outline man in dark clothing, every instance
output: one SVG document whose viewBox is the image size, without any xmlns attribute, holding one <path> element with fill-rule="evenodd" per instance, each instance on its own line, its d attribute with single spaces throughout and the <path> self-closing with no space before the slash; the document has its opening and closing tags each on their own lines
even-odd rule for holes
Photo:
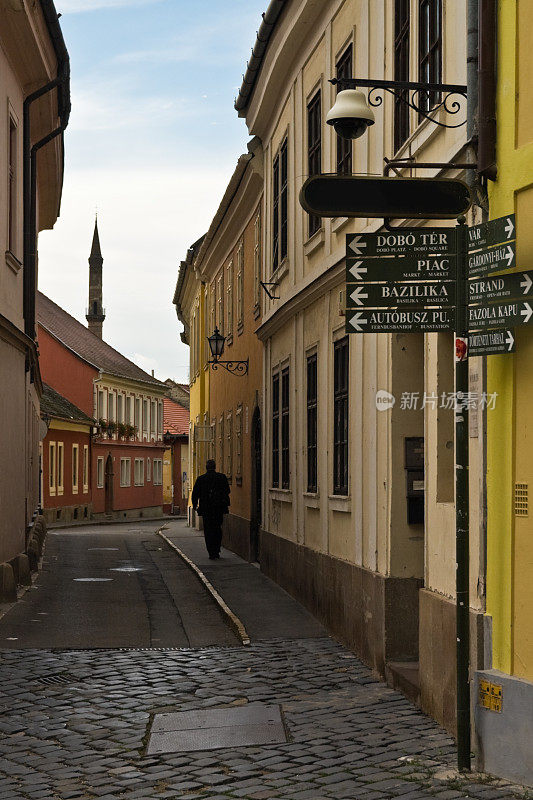
<svg viewBox="0 0 533 800">
<path fill-rule="evenodd" d="M 223 515 L 228 513 L 230 502 L 230 487 L 225 474 L 216 472 L 216 465 L 214 460 L 208 460 L 206 464 L 206 473 L 199 476 L 195 482 L 192 494 L 192 504 L 195 510 L 203 519 L 204 536 L 207 549 L 210 559 L 220 558 L 220 550 L 222 538 L 222 529 Z"/>
</svg>

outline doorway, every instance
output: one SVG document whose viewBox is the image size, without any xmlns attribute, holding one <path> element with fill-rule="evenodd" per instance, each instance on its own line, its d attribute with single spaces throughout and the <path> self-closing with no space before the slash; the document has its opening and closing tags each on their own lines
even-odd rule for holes
<svg viewBox="0 0 533 800">
<path fill-rule="evenodd" d="M 112 513 L 114 506 L 114 481 L 113 460 L 111 455 L 109 454 L 106 461 L 105 474 L 105 513 Z"/>
<path fill-rule="evenodd" d="M 250 557 L 252 561 L 260 561 L 260 532 L 262 513 L 262 439 L 260 409 L 256 406 L 252 418 L 252 498 L 251 521 L 251 550 Z"/>
</svg>

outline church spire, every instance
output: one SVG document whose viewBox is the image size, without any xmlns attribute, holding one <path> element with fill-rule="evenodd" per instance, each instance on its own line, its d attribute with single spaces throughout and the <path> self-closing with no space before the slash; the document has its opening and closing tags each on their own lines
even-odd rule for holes
<svg viewBox="0 0 533 800">
<path fill-rule="evenodd" d="M 89 303 L 86 316 L 88 324 L 88 329 L 102 340 L 102 330 L 105 317 L 105 311 L 102 304 L 102 293 L 103 279 L 102 275 L 103 265 L 103 258 L 101 254 L 97 220 L 96 217 L 92 245 L 89 260 Z"/>
</svg>

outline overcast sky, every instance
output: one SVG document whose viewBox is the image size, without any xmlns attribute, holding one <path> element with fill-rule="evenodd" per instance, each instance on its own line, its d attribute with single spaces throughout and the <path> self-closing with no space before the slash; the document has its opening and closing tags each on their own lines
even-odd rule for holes
<svg viewBox="0 0 533 800">
<path fill-rule="evenodd" d="M 104 339 L 142 367 L 162 379 L 188 380 L 189 349 L 179 341 L 180 329 L 172 302 L 178 267 L 189 246 L 207 230 L 240 154 L 246 151 L 248 136 L 245 124 L 232 107 L 268 0 L 55 0 L 71 61 L 72 114 L 65 138 L 66 160 L 61 215 L 53 231 L 39 235 L 39 289 L 85 324 L 88 289 L 88 263 L 96 206 L 104 266 Z"/>
</svg>

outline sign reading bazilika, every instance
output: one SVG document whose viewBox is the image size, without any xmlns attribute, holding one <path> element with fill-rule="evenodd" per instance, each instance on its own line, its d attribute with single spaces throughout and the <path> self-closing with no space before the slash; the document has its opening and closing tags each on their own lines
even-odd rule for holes
<svg viewBox="0 0 533 800">
<path fill-rule="evenodd" d="M 455 280 L 456 270 L 456 261 L 455 256 L 437 256 L 425 257 L 421 255 L 418 259 L 408 256 L 377 258 L 347 258 L 347 264 L 346 279 L 348 283 L 359 281 L 393 281 L 432 280 L 448 281 Z"/>
<path fill-rule="evenodd" d="M 486 306 L 468 306 L 468 324 L 470 330 L 511 326 L 518 324 L 531 324 L 533 321 L 533 309 L 527 301 L 523 302 L 496 303 Z"/>
<path fill-rule="evenodd" d="M 416 307 L 432 305 L 448 307 L 455 304 L 455 283 L 427 282 L 389 282 L 387 283 L 371 283 L 347 284 L 346 302 L 348 308 L 365 306 L 376 307 L 395 307 L 407 305 Z"/>
<path fill-rule="evenodd" d="M 514 352 L 515 348 L 515 343 L 513 331 L 508 329 L 502 329 L 483 332 L 469 333 L 469 354 L 471 357 L 476 356 L 499 354 Z"/>
<path fill-rule="evenodd" d="M 469 227 L 468 234 L 468 247 L 469 251 L 477 250 L 495 245 L 512 241 L 515 239 L 515 215 L 512 214 L 473 226 Z"/>
<path fill-rule="evenodd" d="M 359 311 L 348 311 L 346 317 L 346 329 L 347 333 L 424 332 L 453 330 L 455 325 L 455 309 L 435 309 L 397 310 L 367 309 Z"/>
<path fill-rule="evenodd" d="M 455 254 L 456 239 L 455 228 L 422 228 L 416 231 L 402 231 L 362 234 L 350 234 L 346 236 L 346 257 L 362 256 L 363 257 L 385 255 L 419 255 L 425 257 L 439 254 L 450 255 Z"/>
<path fill-rule="evenodd" d="M 533 295 L 533 271 L 510 274 L 509 275 L 475 279 L 468 282 L 469 302 L 490 301 L 510 299 L 516 299 Z"/>
</svg>

